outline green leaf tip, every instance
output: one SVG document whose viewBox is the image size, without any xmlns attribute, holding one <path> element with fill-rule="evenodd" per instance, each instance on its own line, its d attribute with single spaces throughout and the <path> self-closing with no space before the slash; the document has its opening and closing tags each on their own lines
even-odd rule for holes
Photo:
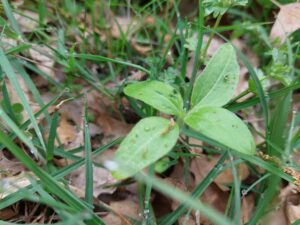
<svg viewBox="0 0 300 225">
<path fill-rule="evenodd" d="M 205 68 L 201 75 L 195 81 L 192 93 L 191 100 L 191 107 L 216 106 L 220 107 L 226 104 L 232 97 L 237 86 L 239 78 L 239 73 L 240 69 L 238 64 L 235 50 L 233 46 L 229 43 L 221 46 L 212 57 Z"/>
<path fill-rule="evenodd" d="M 130 84 L 124 88 L 124 93 L 128 96 L 135 98 L 143 102 L 164 113 L 171 115 L 179 115 L 182 111 L 183 106 L 183 102 L 182 98 L 180 94 L 176 89 L 169 85 L 165 83 L 158 81 L 152 80 L 148 80 L 150 81 L 145 81 L 139 82 L 132 84 Z"/>
</svg>

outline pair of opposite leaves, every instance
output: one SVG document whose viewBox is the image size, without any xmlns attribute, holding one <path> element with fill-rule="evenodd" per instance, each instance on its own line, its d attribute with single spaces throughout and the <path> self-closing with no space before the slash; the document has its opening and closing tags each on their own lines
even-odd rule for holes
<svg viewBox="0 0 300 225">
<path fill-rule="evenodd" d="M 255 143 L 251 134 L 246 125 L 233 113 L 221 107 L 227 103 L 232 97 L 237 85 L 239 77 L 239 66 L 237 62 L 235 51 L 231 44 L 224 44 L 216 52 L 207 65 L 201 76 L 196 79 L 193 89 L 191 99 L 191 110 L 185 114 L 183 106 L 183 100 L 179 92 L 171 86 L 162 82 L 153 80 L 140 82 L 128 85 L 124 90 L 125 94 L 141 101 L 164 113 L 181 118 L 188 126 L 204 135 L 209 137 L 230 148 L 243 153 L 250 154 L 255 154 Z M 122 142 L 119 147 L 115 155 L 116 168 L 112 169 L 112 173 L 115 178 L 121 179 L 129 177 L 148 166 L 167 154 L 174 146 L 179 136 L 180 128 L 175 122 L 159 117 L 149 117 L 140 120 Z"/>
</svg>

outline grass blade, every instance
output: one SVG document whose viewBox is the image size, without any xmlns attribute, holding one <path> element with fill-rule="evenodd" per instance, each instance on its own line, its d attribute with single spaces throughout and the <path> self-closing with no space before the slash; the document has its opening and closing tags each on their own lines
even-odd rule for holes
<svg viewBox="0 0 300 225">
<path fill-rule="evenodd" d="M 43 159 L 42 155 L 41 155 L 37 149 L 33 144 L 31 140 L 29 140 L 29 139 L 23 132 L 5 112 L 0 107 L 0 116 L 5 122 L 8 126 L 15 134 L 17 136 L 27 145 L 30 151 L 30 152 L 34 154 L 36 158 Z"/>
<path fill-rule="evenodd" d="M 59 119 L 59 115 L 58 111 L 55 111 L 53 115 L 51 124 L 49 134 L 47 145 L 47 161 L 52 161 L 54 156 L 55 141 L 56 135 L 56 131 L 58 124 Z"/>
<path fill-rule="evenodd" d="M 85 106 L 84 125 L 84 136 L 85 156 L 85 200 L 88 204 L 92 206 L 93 204 L 93 166 L 92 155 L 91 142 L 89 133 L 88 114 L 88 109 L 86 95 L 85 97 Z"/>
<path fill-rule="evenodd" d="M 215 166 L 207 175 L 200 184 L 197 185 L 197 186 L 191 195 L 193 198 L 198 199 L 206 189 L 214 180 L 220 173 L 222 171 L 219 166 L 223 164 L 227 157 L 227 151 L 225 151 L 221 156 Z M 179 218 L 179 217 L 185 213 L 188 207 L 183 203 L 181 203 L 175 211 L 160 220 L 160 224 L 169 225 L 173 225 Z"/>
<path fill-rule="evenodd" d="M 199 201 L 195 199 L 189 195 L 167 184 L 161 180 L 148 175 L 143 175 L 139 174 L 134 177 L 140 182 L 142 182 L 146 184 L 151 185 L 157 190 L 175 200 L 185 204 L 188 207 L 198 210 L 207 218 L 212 222 L 217 225 L 232 225 L 232 222 L 215 210 Z"/>
<path fill-rule="evenodd" d="M 12 66 L 5 55 L 1 47 L 0 49 L 0 64 L 4 72 L 5 72 L 11 83 L 11 84 L 17 93 L 27 113 L 35 131 L 38 138 L 43 149 L 46 150 L 46 147 L 43 138 L 42 134 L 38 126 L 38 124 L 36 120 L 29 104 L 21 87 L 19 83 L 15 73 Z"/>
<path fill-rule="evenodd" d="M 28 156 L 14 143 L 13 143 L 7 135 L 0 130 L 0 142 L 4 144 L 20 162 L 37 176 L 40 180 L 44 187 L 45 187 L 53 194 L 57 196 L 75 210 L 79 212 L 83 210 L 87 211 L 92 215 L 91 223 L 96 225 L 101 224 L 105 225 L 100 218 L 93 213 L 84 203 L 65 188 L 58 183 L 54 178 L 43 170 Z"/>
<path fill-rule="evenodd" d="M 7 17 L 10 22 L 12 27 L 19 36 L 22 37 L 23 35 L 20 29 L 14 16 L 11 8 L 8 1 L 6 0 L 1 0 L 3 7 L 5 11 Z"/>
<path fill-rule="evenodd" d="M 134 68 L 139 70 L 148 74 L 150 74 L 150 71 L 147 69 L 141 66 L 131 63 L 120 60 L 110 58 L 102 56 L 89 54 L 74 54 L 74 57 L 77 58 L 89 60 L 96 61 L 105 62 L 109 62 L 118 64 Z"/>
</svg>

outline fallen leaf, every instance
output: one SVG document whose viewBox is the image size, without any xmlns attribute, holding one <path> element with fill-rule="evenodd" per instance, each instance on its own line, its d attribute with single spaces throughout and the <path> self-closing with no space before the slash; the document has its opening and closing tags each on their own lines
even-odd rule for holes
<svg viewBox="0 0 300 225">
<path fill-rule="evenodd" d="M 22 15 L 20 14 L 14 13 L 14 16 L 19 26 L 21 31 L 24 32 L 31 32 L 38 26 L 39 16 L 38 14 L 32 11 L 26 10 L 22 10 Z"/>
<path fill-rule="evenodd" d="M 56 76 L 56 73 L 55 73 L 53 68 L 55 63 L 53 53 L 48 47 L 39 45 L 33 45 L 32 48 L 29 49 L 29 53 L 31 57 L 36 63 L 37 68 L 38 68 L 53 79 L 58 82 L 62 82 L 62 80 L 60 76 Z M 55 46 L 51 46 L 54 48 L 55 50 Z"/>
<path fill-rule="evenodd" d="M 59 125 L 57 128 L 57 133 L 60 139 L 61 139 L 61 143 L 65 146 L 65 150 L 78 147 L 83 145 L 83 128 L 82 130 L 83 124 L 83 113 L 84 109 L 83 106 L 82 101 L 78 100 L 79 101 L 73 101 L 63 104 L 59 111 L 60 113 L 60 120 Z"/>
<path fill-rule="evenodd" d="M 25 170 L 25 167 L 19 162 L 14 160 L 10 160 L 5 157 L 3 153 L 4 150 L 0 151 L 0 178 L 5 177 L 12 176 L 17 174 Z"/>
<path fill-rule="evenodd" d="M 114 192 L 116 188 L 106 188 L 105 185 L 110 185 L 116 182 L 116 180 L 112 177 L 110 172 L 105 169 L 98 167 L 94 166 L 93 169 L 93 194 L 95 198 L 101 194 L 105 193 L 109 193 L 110 194 Z M 81 190 L 84 190 L 85 186 L 85 167 L 80 167 L 79 169 L 72 173 L 69 178 L 71 182 L 71 184 Z"/>
<path fill-rule="evenodd" d="M 196 225 L 196 220 L 200 220 L 200 216 L 196 214 L 196 211 L 194 210 L 193 209 L 189 216 L 183 214 L 178 220 L 179 225 Z M 164 179 L 167 183 L 173 187 L 182 191 L 185 192 L 189 191 L 185 185 L 182 180 L 183 180 L 181 176 L 181 179 L 168 178 Z M 172 201 L 171 207 L 173 211 L 177 209 L 180 204 L 180 203 L 176 201 Z"/>
<path fill-rule="evenodd" d="M 60 139 L 62 144 L 68 145 L 72 143 L 75 139 L 77 135 L 78 131 L 75 129 L 74 125 L 70 124 L 66 118 L 62 118 L 57 129 L 57 134 L 59 138 Z"/>
<path fill-rule="evenodd" d="M 300 188 L 292 184 L 290 184 L 285 188 L 281 190 L 281 195 L 280 193 L 281 201 L 284 202 L 285 212 L 287 219 L 289 223 L 290 224 L 294 223 L 296 220 L 300 219 Z"/>
<path fill-rule="evenodd" d="M 20 175 L 3 178 L 0 181 L 0 200 L 13 193 L 14 193 L 20 189 L 25 187 L 31 184 L 30 180 L 28 178 L 25 173 L 21 173 Z"/>
<path fill-rule="evenodd" d="M 106 216 L 102 218 L 105 223 L 105 224 L 122 225 L 132 225 L 126 220 L 125 222 L 123 218 L 124 216 L 138 220 L 140 220 L 139 207 L 138 203 L 134 201 L 129 199 L 124 199 L 126 200 L 111 202 L 109 206 L 113 211 L 113 213 L 110 213 Z"/>
<path fill-rule="evenodd" d="M 271 30 L 270 36 L 272 39 L 279 38 L 282 44 L 284 42 L 287 36 L 300 28 L 300 3 L 292 3 L 290 4 L 282 5 L 280 6 L 280 10 L 278 14 L 275 22 Z"/>
<path fill-rule="evenodd" d="M 246 224 L 251 218 L 254 207 L 255 201 L 254 195 L 252 194 L 250 194 L 243 198 L 242 197 L 241 206 L 241 224 Z"/>
<path fill-rule="evenodd" d="M 216 164 L 219 158 L 219 156 L 214 156 L 210 159 L 209 159 L 204 155 L 200 155 L 200 157 L 197 157 L 191 160 L 191 164 L 190 169 L 191 173 L 193 173 L 195 177 L 195 183 L 197 184 L 201 182 L 214 167 Z M 224 191 L 228 191 L 228 187 L 226 187 L 226 184 L 229 184 L 233 182 L 233 177 L 232 173 L 231 168 L 228 168 L 219 175 L 214 181 L 219 188 Z M 244 180 L 248 177 L 250 173 L 248 167 L 244 164 L 239 164 L 239 166 L 236 166 L 238 173 L 238 175 L 240 180 Z"/>
<path fill-rule="evenodd" d="M 16 216 L 17 214 L 18 216 L 18 211 L 13 209 L 13 207 L 7 207 L 7 208 L 0 210 L 0 220 L 8 221 L 10 219 Z"/>
</svg>

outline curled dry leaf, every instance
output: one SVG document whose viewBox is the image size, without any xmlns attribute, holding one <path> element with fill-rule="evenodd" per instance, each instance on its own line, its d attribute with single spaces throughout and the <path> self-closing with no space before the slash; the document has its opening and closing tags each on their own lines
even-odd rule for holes
<svg viewBox="0 0 300 225">
<path fill-rule="evenodd" d="M 280 10 L 278 14 L 275 22 L 271 30 L 270 36 L 272 39 L 279 38 L 282 44 L 285 41 L 287 36 L 300 28 L 300 3 L 292 3 L 290 4 L 282 5 L 280 6 Z"/>
<path fill-rule="evenodd" d="M 289 185 L 282 189 L 277 199 L 276 198 L 272 204 L 272 206 L 276 209 L 271 212 L 263 219 L 262 224 L 279 225 L 288 225 L 293 223 L 297 220 L 300 219 L 300 189 L 299 187 L 294 185 L 295 184 L 289 184 Z"/>
<path fill-rule="evenodd" d="M 288 221 L 289 224 L 291 224 L 295 222 L 296 220 L 300 219 L 300 187 L 291 184 L 286 187 L 287 188 L 282 189 L 280 194 L 281 202 L 283 202 L 283 206 L 285 210 L 286 217 Z"/>
</svg>

